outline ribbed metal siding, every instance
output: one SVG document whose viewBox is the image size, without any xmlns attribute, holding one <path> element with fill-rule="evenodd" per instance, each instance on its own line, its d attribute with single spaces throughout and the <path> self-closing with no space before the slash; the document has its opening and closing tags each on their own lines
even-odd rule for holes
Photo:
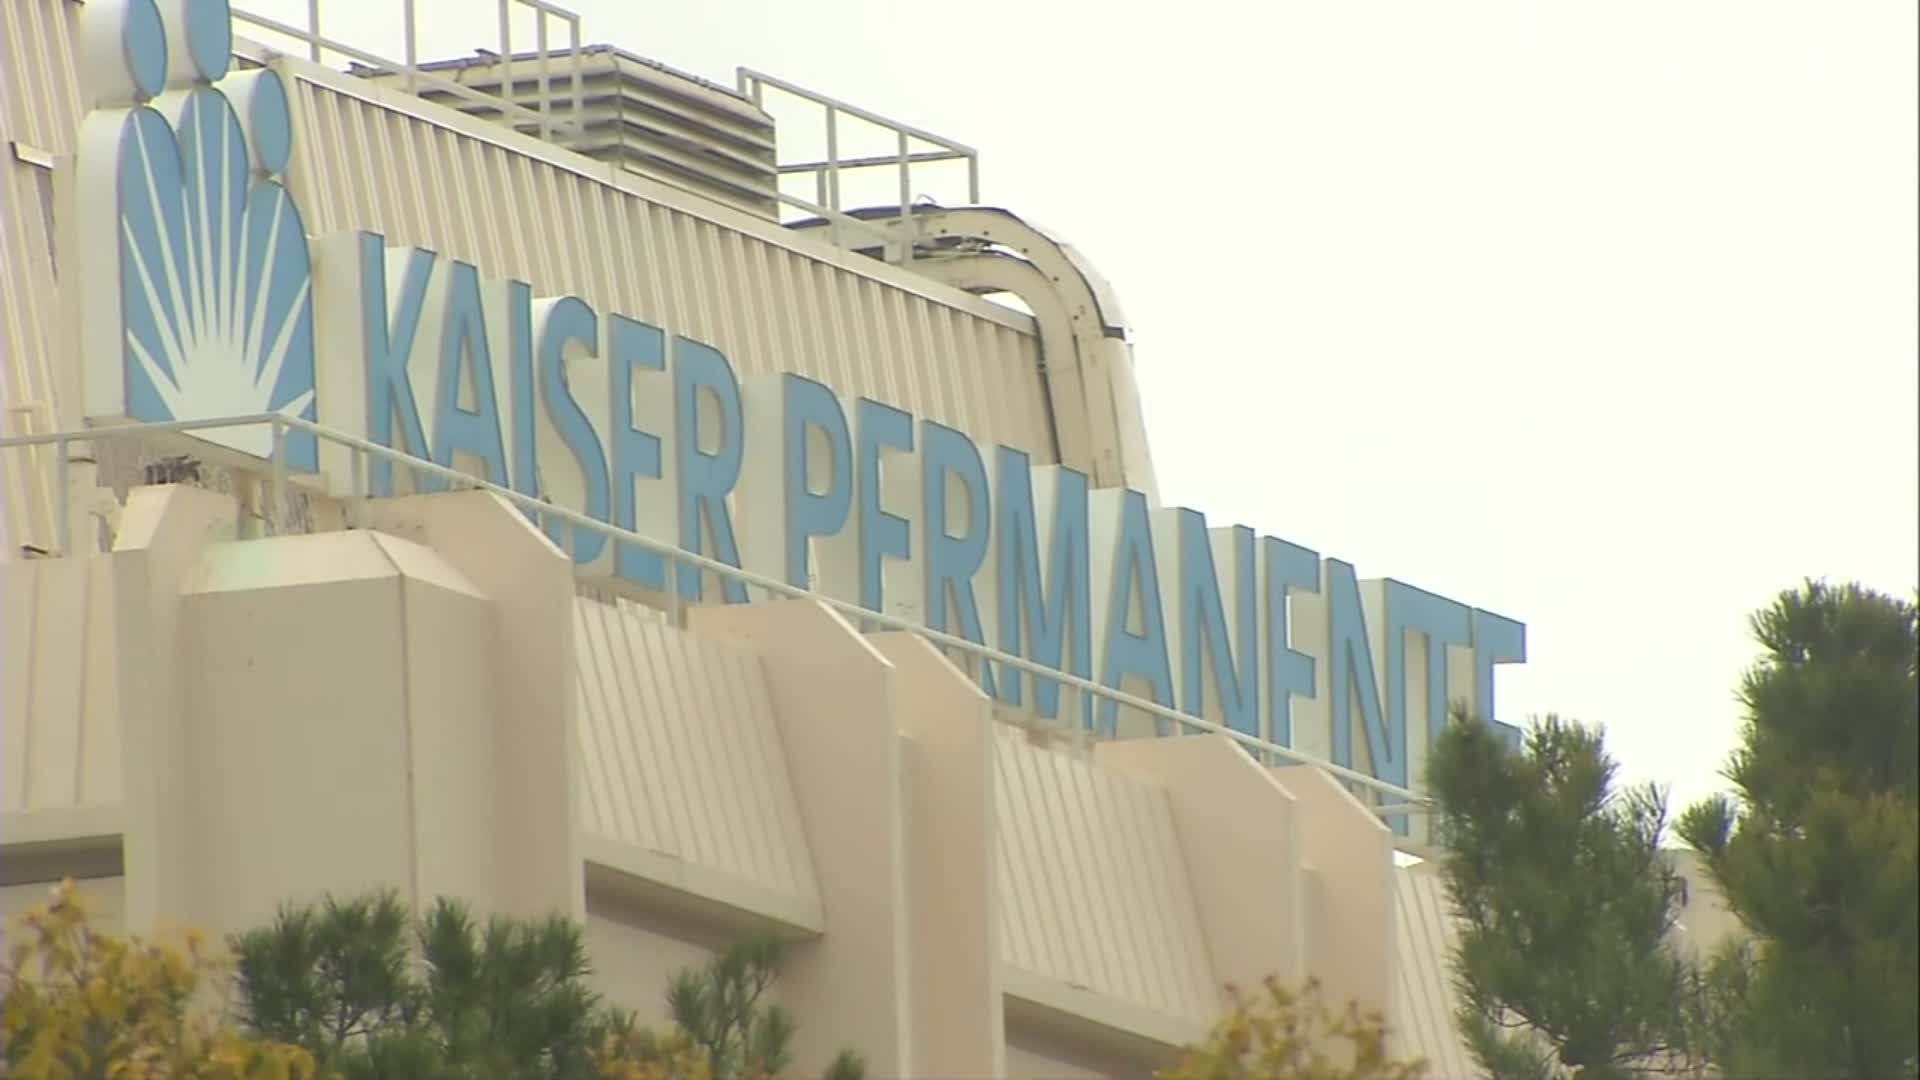
<svg viewBox="0 0 1920 1080">
<path fill-rule="evenodd" d="M 70 153 L 83 110 L 77 76 L 75 47 L 79 6 L 66 0 L 7 0 L 0 4 L 0 41 L 6 49 L 5 64 L 0 67 L 0 78 L 5 80 L 7 136 L 55 153 Z"/>
<path fill-rule="evenodd" d="M 578 720 L 582 762 L 581 819 L 584 830 L 723 873 L 782 895 L 818 902 L 818 891 L 759 658 L 736 647 L 674 629 L 648 610 L 583 598 L 576 600 L 575 661 L 579 692 Z"/>
<path fill-rule="evenodd" d="M 1449 964 L 1457 933 L 1442 879 L 1429 868 L 1404 867 L 1395 871 L 1399 976 L 1391 1018 L 1394 1047 L 1400 1056 L 1425 1058 L 1429 1065 L 1428 1075 L 1438 1078 L 1473 1077 L 1481 1074 L 1457 1032 L 1455 1018 L 1458 1001 Z"/>
<path fill-rule="evenodd" d="M 5 680 L 0 685 L 0 811 L 60 810 L 116 804 L 122 797 L 120 732 L 117 705 L 113 698 L 115 663 L 112 646 L 112 583 L 109 560 L 98 558 L 0 563 L 0 620 L 0 649 L 4 649 Z"/>
<path fill-rule="evenodd" d="M 0 0 L 0 127 L 0 216 L 0 282 L 0 386 L 8 410 L 0 419 L 0 433 L 25 434 L 52 430 L 61 425 L 54 412 L 58 391 L 53 363 L 70 351 L 55 275 L 50 211 L 54 180 L 51 170 L 23 159 L 29 156 L 71 154 L 82 110 L 73 59 L 78 7 L 63 0 Z M 15 452 L 3 464 L 8 486 L 0 510 L 8 515 L 8 543 L 47 546 L 52 542 L 49 491 L 51 454 Z"/>
<path fill-rule="evenodd" d="M 1164 792 L 1146 783 L 1034 745 L 1018 733 L 996 739 L 1003 951 L 1008 964 L 1175 1018 L 1210 1026 L 1221 1003 L 1171 813 Z"/>
<path fill-rule="evenodd" d="M 419 245 L 473 264 L 485 273 L 529 281 L 539 295 L 577 294 L 603 312 L 619 312 L 712 344 L 726 353 L 740 375 L 794 371 L 818 379 L 844 396 L 868 396 L 970 433 L 978 442 L 1006 444 L 1052 462 L 1036 339 L 1015 316 L 997 320 L 964 308 L 982 303 L 954 292 L 952 305 L 933 298 L 945 288 L 928 282 L 918 291 L 884 281 L 885 267 L 859 273 L 835 261 L 863 262 L 766 223 L 450 110 L 341 78 L 339 85 L 292 64 L 297 142 L 290 180 L 312 234 L 359 228 L 382 232 L 393 245 Z M 430 121 L 386 105 L 382 99 L 430 117 Z"/>
</svg>

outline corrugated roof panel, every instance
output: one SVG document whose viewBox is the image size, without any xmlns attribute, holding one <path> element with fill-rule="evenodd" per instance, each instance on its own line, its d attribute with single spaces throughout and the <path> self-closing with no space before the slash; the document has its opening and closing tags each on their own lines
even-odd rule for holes
<svg viewBox="0 0 1920 1080">
<path fill-rule="evenodd" d="M 6 137 L 55 154 L 71 153 L 83 111 L 75 61 L 80 6 L 64 0 L 8 0 L 0 5 L 0 42 L 5 42 L 6 62 L 0 71 L 4 84 Z"/>
<path fill-rule="evenodd" d="M 675 629 L 649 610 L 582 597 L 576 601 L 575 644 L 582 768 L 581 821 L 587 832 L 719 872 L 783 896 L 818 901 L 818 891 L 759 658 L 732 645 Z"/>
<path fill-rule="evenodd" d="M 114 691 L 111 566 L 105 557 L 0 562 L 0 595 L 8 596 L 0 638 L 7 659 L 7 678 L 0 688 L 0 811 L 66 810 L 116 805 L 122 800 L 120 716 Z"/>
<path fill-rule="evenodd" d="M 1390 1022 L 1396 1055 L 1423 1058 L 1429 1063 L 1428 1075 L 1438 1078 L 1473 1077 L 1480 1073 L 1454 1024 L 1459 1002 L 1450 971 L 1451 951 L 1458 936 L 1441 877 L 1428 868 L 1412 866 L 1395 869 L 1399 975 Z"/>
<path fill-rule="evenodd" d="M 1205 1026 L 1216 1020 L 1221 1002 L 1165 793 L 1145 782 L 1032 744 L 1018 733 L 997 738 L 999 843 L 1003 877 L 1002 932 L 1006 961 L 1016 968 L 1165 1016 Z"/>
</svg>

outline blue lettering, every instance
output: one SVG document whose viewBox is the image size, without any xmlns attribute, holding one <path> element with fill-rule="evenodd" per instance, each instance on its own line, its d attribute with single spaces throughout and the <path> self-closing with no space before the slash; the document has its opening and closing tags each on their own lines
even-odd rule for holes
<svg viewBox="0 0 1920 1080">
<path fill-rule="evenodd" d="M 1334 763 L 1353 768 L 1352 746 L 1353 710 L 1357 705 L 1370 754 L 1371 776 L 1404 786 L 1407 760 L 1399 750 L 1406 740 L 1404 730 L 1389 730 L 1381 704 L 1356 576 L 1352 565 L 1330 558 L 1325 562 L 1329 624 L 1330 702 Z"/>
<path fill-rule="evenodd" d="M 783 377 L 784 494 L 786 517 L 786 578 L 789 584 L 804 588 L 810 587 L 810 538 L 834 536 L 843 528 L 850 514 L 853 490 L 851 441 L 845 414 L 832 391 L 820 383 L 790 373 Z M 829 478 L 825 492 L 812 492 L 808 479 L 809 429 L 819 432 L 827 441 Z"/>
<path fill-rule="evenodd" d="M 986 640 L 972 581 L 988 555 L 991 525 L 986 472 L 982 457 L 970 439 L 958 431 L 928 420 L 922 422 L 923 526 L 927 549 L 925 623 L 939 633 L 948 630 L 948 606 L 951 599 L 959 620 L 957 635 L 982 646 Z M 948 477 L 958 478 L 966 493 L 965 531 L 957 535 L 950 532 L 947 511 Z M 991 667 L 982 663 L 980 677 L 985 693 L 997 696 Z"/>
<path fill-rule="evenodd" d="M 507 286 L 509 325 L 510 408 L 512 413 L 513 467 L 513 490 L 537 498 L 538 490 L 533 363 L 532 290 L 526 282 L 510 281 Z"/>
<path fill-rule="evenodd" d="M 1171 708 L 1175 698 L 1149 517 L 1144 494 L 1129 489 L 1122 494 L 1121 528 L 1108 593 L 1107 622 L 1101 684 L 1118 691 L 1129 674 L 1146 679 L 1152 701 Z M 1102 728 L 1111 734 L 1117 730 L 1117 703 L 1109 699 L 1101 701 L 1100 715 Z M 1136 592 L 1140 597 L 1143 630 L 1137 634 L 1129 628 L 1132 599 Z M 1161 717 L 1155 723 L 1161 735 L 1169 734 L 1167 722 Z"/>
<path fill-rule="evenodd" d="M 1473 614 L 1473 642 L 1475 653 L 1475 698 L 1480 716 L 1502 734 L 1513 748 L 1518 749 L 1524 738 L 1521 728 L 1497 720 L 1495 709 L 1494 666 L 1498 664 L 1524 662 L 1526 658 L 1525 625 L 1488 611 L 1474 609 Z"/>
<path fill-rule="evenodd" d="M 1044 576 L 1040 559 L 1030 461 L 1026 454 L 1004 447 L 996 447 L 997 503 L 999 649 L 1030 661 L 1084 678 L 1091 678 L 1091 638 L 1088 486 L 1086 476 L 1064 467 L 1058 470 L 1048 559 Z M 1048 719 L 1058 716 L 1060 685 L 1053 680 L 1035 678 L 1035 711 Z M 1001 680 L 1002 698 L 1009 705 L 1021 705 L 1024 673 L 1008 671 Z M 1091 724 L 1090 700 L 1082 694 L 1082 725 Z"/>
<path fill-rule="evenodd" d="M 910 557 L 910 524 L 904 517 L 882 510 L 880 486 L 882 447 L 911 450 L 914 445 L 912 416 L 900 410 L 862 397 L 856 407 L 859 526 L 860 605 L 881 612 L 883 603 L 883 558 L 906 559 Z"/>
<path fill-rule="evenodd" d="M 1235 624 L 1230 630 L 1205 518 L 1198 510 L 1177 510 L 1179 525 L 1179 579 L 1181 583 L 1180 615 L 1182 638 L 1182 710 L 1199 717 L 1205 713 L 1205 685 L 1202 650 L 1211 658 L 1211 671 L 1218 689 L 1223 722 L 1231 728 L 1258 737 L 1258 727 L 1257 602 L 1254 530 L 1239 525 L 1233 529 L 1233 594 L 1236 600 Z"/>
<path fill-rule="evenodd" d="M 487 481 L 504 486 L 510 482 L 493 375 L 492 354 L 487 336 L 477 269 L 464 262 L 452 262 L 448 265 L 449 287 L 444 322 L 435 409 L 432 461 L 453 468 L 455 452 L 465 452 L 484 460 Z M 475 408 L 471 412 L 459 406 L 464 367 L 470 370 Z"/>
<path fill-rule="evenodd" d="M 680 540 L 681 549 L 702 554 L 702 531 L 712 538 L 712 558 L 737 568 L 741 563 L 726 499 L 739 479 L 743 449 L 743 417 L 739 386 L 725 357 L 711 346 L 676 336 L 674 374 L 679 496 Z M 722 427 L 719 449 L 709 454 L 699 448 L 699 392 L 704 388 L 718 404 Z M 696 567 L 679 565 L 680 596 L 696 603 L 703 597 L 703 577 Z M 748 598 L 744 583 L 735 579 L 725 579 L 721 591 L 728 603 L 744 603 Z"/>
<path fill-rule="evenodd" d="M 657 480 L 662 477 L 662 447 L 659 435 L 636 429 L 634 415 L 634 368 L 665 371 L 664 331 L 619 315 L 610 315 L 608 336 L 611 398 L 610 439 L 613 525 L 629 530 L 636 530 L 635 481 L 642 478 Z M 624 543 L 617 546 L 616 575 L 650 590 L 666 589 L 665 562 L 660 553 Z"/>
<path fill-rule="evenodd" d="M 1426 701 L 1425 720 L 1428 742 L 1438 738 L 1447 720 L 1449 689 L 1447 647 L 1471 645 L 1471 610 L 1464 605 L 1389 578 L 1383 585 L 1386 614 L 1386 674 L 1388 723 L 1396 731 L 1410 731 L 1407 713 L 1406 635 L 1410 632 L 1422 633 L 1427 639 Z"/>
<path fill-rule="evenodd" d="M 1320 558 L 1316 552 L 1277 538 L 1263 537 L 1261 542 L 1264 568 L 1266 616 L 1266 661 L 1268 672 L 1268 738 L 1281 746 L 1292 746 L 1291 697 L 1298 696 L 1310 699 L 1316 697 L 1316 674 L 1314 657 L 1291 648 L 1288 594 L 1291 589 L 1317 594 L 1320 590 Z"/>
<path fill-rule="evenodd" d="M 387 316 L 387 288 L 384 238 L 375 233 L 360 233 L 360 250 L 364 349 L 367 379 L 368 437 L 374 443 L 416 454 L 429 452 L 409 374 L 409 362 L 436 253 L 416 247 L 409 254 L 400 292 L 399 308 L 390 325 Z M 392 493 L 392 462 L 375 456 L 368 462 L 370 494 L 385 496 Z M 444 484 L 435 477 L 417 476 L 415 486 L 420 492 L 444 490 Z M 402 445 L 396 445 L 393 428 L 396 413 L 400 422 Z"/>
<path fill-rule="evenodd" d="M 587 495 L 586 515 L 601 521 L 609 520 L 609 483 L 605 454 L 598 436 L 570 388 L 566 362 L 568 345 L 577 344 L 591 356 L 596 354 L 597 318 L 592 308 L 575 296 L 555 300 L 547 311 L 539 337 L 538 362 L 541 391 L 548 417 L 580 468 Z M 549 522 L 548 533 L 558 544 L 567 545 L 566 535 L 571 532 L 571 553 L 576 563 L 592 563 L 603 553 L 607 537 L 598 532 L 574 529 L 561 522 Z"/>
</svg>

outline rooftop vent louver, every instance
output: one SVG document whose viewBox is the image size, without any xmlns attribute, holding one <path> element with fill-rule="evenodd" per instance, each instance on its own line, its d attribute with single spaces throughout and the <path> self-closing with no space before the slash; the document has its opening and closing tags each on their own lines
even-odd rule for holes
<svg viewBox="0 0 1920 1080">
<path fill-rule="evenodd" d="M 493 98 L 503 98 L 535 113 L 545 110 L 554 122 L 545 137 L 571 150 L 692 191 L 757 216 L 779 219 L 775 133 L 771 117 L 737 92 L 604 44 L 546 54 L 546 88 L 542 91 L 540 54 L 516 52 L 508 61 L 489 51 L 467 58 L 423 64 L 418 69 Z M 485 100 L 424 84 L 416 89 L 420 97 L 539 136 L 542 126 L 523 113 L 489 107 Z M 383 82 L 400 82 L 402 74 L 356 66 L 354 73 Z M 575 64 L 579 74 L 579 124 L 575 124 Z"/>
</svg>

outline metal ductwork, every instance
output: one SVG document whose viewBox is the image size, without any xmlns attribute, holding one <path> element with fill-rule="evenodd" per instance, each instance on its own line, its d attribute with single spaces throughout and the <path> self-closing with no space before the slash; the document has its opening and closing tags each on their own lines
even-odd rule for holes
<svg viewBox="0 0 1920 1080">
<path fill-rule="evenodd" d="M 906 228 L 912 235 L 911 271 L 973 293 L 1015 295 L 1032 310 L 1040 330 L 1045 381 L 1060 462 L 1086 473 L 1094 487 L 1128 487 L 1145 493 L 1152 505 L 1158 505 L 1157 485 L 1136 383 L 1126 321 L 1112 287 L 1070 244 L 1006 210 L 986 207 L 948 208 L 921 205 L 905 220 L 896 205 L 848 212 L 848 216 L 896 232 Z M 791 225 L 798 230 L 827 228 L 824 218 Z M 882 256 L 878 242 L 867 253 Z"/>
</svg>

